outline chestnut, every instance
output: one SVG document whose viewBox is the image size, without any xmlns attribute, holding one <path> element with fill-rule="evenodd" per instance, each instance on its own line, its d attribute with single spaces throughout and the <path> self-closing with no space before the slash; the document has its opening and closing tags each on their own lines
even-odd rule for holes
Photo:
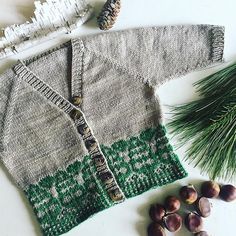
<svg viewBox="0 0 236 236">
<path fill-rule="evenodd" d="M 148 231 L 148 236 L 166 236 L 164 228 L 159 224 L 155 222 L 153 222 L 148 226 L 147 233 Z"/>
<path fill-rule="evenodd" d="M 221 187 L 220 194 L 220 198 L 225 201 L 228 202 L 230 202 L 236 199 L 236 189 L 233 185 L 227 184 L 229 185 L 224 185 Z"/>
<path fill-rule="evenodd" d="M 202 218 L 197 214 L 192 212 L 188 214 L 185 218 L 185 225 L 188 230 L 193 233 L 197 233 L 201 231 L 203 227 L 203 222 Z"/>
<path fill-rule="evenodd" d="M 209 234 L 205 231 L 201 231 L 195 234 L 193 235 L 198 236 L 209 236 Z"/>
<path fill-rule="evenodd" d="M 211 213 L 211 204 L 208 199 L 209 198 L 204 197 L 200 197 L 197 201 L 196 204 L 196 208 L 197 212 L 200 216 L 204 217 L 204 218 L 209 216 Z"/>
<path fill-rule="evenodd" d="M 201 192 L 204 197 L 211 198 L 216 198 L 218 197 L 220 192 L 220 188 L 219 184 L 213 181 L 207 181 L 203 182 L 203 183 L 201 187 Z"/>
<path fill-rule="evenodd" d="M 156 222 L 161 222 L 163 217 L 165 216 L 166 212 L 166 211 L 163 205 L 159 204 L 155 204 L 151 205 L 151 206 L 149 210 L 149 215 L 152 220 Z"/>
<path fill-rule="evenodd" d="M 181 205 L 180 201 L 177 197 L 173 196 L 168 196 L 165 200 L 165 204 L 166 212 L 169 213 L 173 213 L 179 210 Z"/>
<path fill-rule="evenodd" d="M 198 194 L 196 190 L 193 185 L 187 185 L 189 186 L 184 186 L 181 188 L 179 193 L 182 200 L 184 202 L 188 204 L 192 204 L 197 200 L 198 196 Z"/>
<path fill-rule="evenodd" d="M 182 218 L 179 214 L 175 213 L 170 213 L 172 214 L 167 214 L 167 215 L 163 217 L 163 222 L 166 228 L 171 232 L 175 232 L 179 231 L 182 226 Z"/>
</svg>

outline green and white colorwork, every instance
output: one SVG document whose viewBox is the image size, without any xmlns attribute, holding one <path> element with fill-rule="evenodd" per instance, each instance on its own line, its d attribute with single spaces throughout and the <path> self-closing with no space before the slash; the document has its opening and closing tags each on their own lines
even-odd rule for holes
<svg viewBox="0 0 236 236">
<path fill-rule="evenodd" d="M 159 100 L 155 95 L 155 89 L 169 79 L 183 75 L 195 69 L 203 68 L 216 62 L 221 62 L 223 55 L 224 28 L 220 26 L 204 25 L 188 25 L 184 26 L 170 26 L 139 28 L 80 37 L 72 40 L 51 50 L 24 61 L 20 61 L 0 76 L 0 154 L 2 161 L 17 184 L 24 191 L 36 214 L 44 235 L 61 235 L 96 213 L 153 188 L 170 183 L 187 175 L 168 141 Z"/>
</svg>

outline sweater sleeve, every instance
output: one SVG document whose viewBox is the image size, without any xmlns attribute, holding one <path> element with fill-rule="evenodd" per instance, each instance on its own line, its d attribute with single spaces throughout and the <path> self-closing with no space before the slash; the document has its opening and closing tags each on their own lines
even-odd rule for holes
<svg viewBox="0 0 236 236">
<path fill-rule="evenodd" d="M 0 75 L 0 159 L 2 159 L 3 151 L 3 143 L 4 131 L 6 120 L 7 111 L 11 94 L 12 87 L 14 79 L 14 72 L 10 69 L 9 69 Z"/>
<path fill-rule="evenodd" d="M 101 56 L 106 57 L 126 69 L 142 78 L 144 82 L 148 82 L 151 86 L 159 85 L 172 78 L 181 76 L 195 69 L 205 67 L 213 63 L 222 61 L 224 46 L 224 27 L 213 25 L 181 25 L 177 26 L 162 26 L 137 28 L 119 31 L 113 31 L 96 35 L 91 35 L 82 37 L 85 47 Z"/>
</svg>

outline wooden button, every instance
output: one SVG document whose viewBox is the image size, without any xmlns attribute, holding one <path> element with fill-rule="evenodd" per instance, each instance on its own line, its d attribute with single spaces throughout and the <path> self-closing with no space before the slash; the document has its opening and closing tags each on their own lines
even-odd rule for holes
<svg viewBox="0 0 236 236">
<path fill-rule="evenodd" d="M 106 184 L 109 184 L 113 182 L 114 181 L 113 178 L 112 174 L 108 171 L 107 172 L 100 174 L 101 181 Z"/>
<path fill-rule="evenodd" d="M 94 156 L 94 161 L 96 166 L 103 166 L 105 163 L 105 159 L 102 155 L 98 154 L 99 155 Z"/>
<path fill-rule="evenodd" d="M 80 105 L 82 101 L 82 97 L 78 96 L 74 96 L 73 99 L 73 104 L 76 105 Z"/>
<path fill-rule="evenodd" d="M 93 150 L 98 146 L 95 140 L 93 139 L 89 139 L 85 141 L 85 145 L 88 150 L 91 151 Z"/>
<path fill-rule="evenodd" d="M 71 117 L 74 119 L 79 119 L 82 115 L 82 114 L 79 110 L 73 109 L 70 113 Z"/>
<path fill-rule="evenodd" d="M 78 126 L 78 132 L 83 135 L 86 134 L 88 134 L 90 130 L 88 126 L 86 124 L 82 124 Z"/>
<path fill-rule="evenodd" d="M 117 202 L 124 200 L 123 199 L 123 195 L 118 188 L 109 192 L 109 196 L 111 197 L 112 201 Z"/>
</svg>

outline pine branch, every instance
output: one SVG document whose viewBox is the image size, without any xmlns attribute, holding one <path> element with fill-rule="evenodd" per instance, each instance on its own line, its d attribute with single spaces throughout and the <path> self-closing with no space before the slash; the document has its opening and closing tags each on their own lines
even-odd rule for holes
<svg viewBox="0 0 236 236">
<path fill-rule="evenodd" d="M 208 172 L 209 176 L 213 179 L 217 177 L 226 178 L 230 179 L 235 172 L 236 168 L 235 154 L 236 146 L 235 139 L 236 141 L 236 106 L 235 106 L 224 114 L 221 118 L 199 134 L 187 152 L 187 154 L 196 165 L 194 166 L 199 165 L 204 172 Z"/>
<path fill-rule="evenodd" d="M 171 129 L 171 133 L 177 135 L 180 141 L 179 148 L 187 142 L 192 141 L 192 145 L 187 150 L 185 159 L 189 159 L 191 164 L 192 163 L 201 168 L 203 172 L 207 172 L 212 179 L 220 178 L 229 179 L 236 177 L 236 105 L 236 63 L 194 84 L 201 97 L 199 100 L 184 104 L 176 107 L 172 107 L 173 119 L 167 126 Z"/>
</svg>

